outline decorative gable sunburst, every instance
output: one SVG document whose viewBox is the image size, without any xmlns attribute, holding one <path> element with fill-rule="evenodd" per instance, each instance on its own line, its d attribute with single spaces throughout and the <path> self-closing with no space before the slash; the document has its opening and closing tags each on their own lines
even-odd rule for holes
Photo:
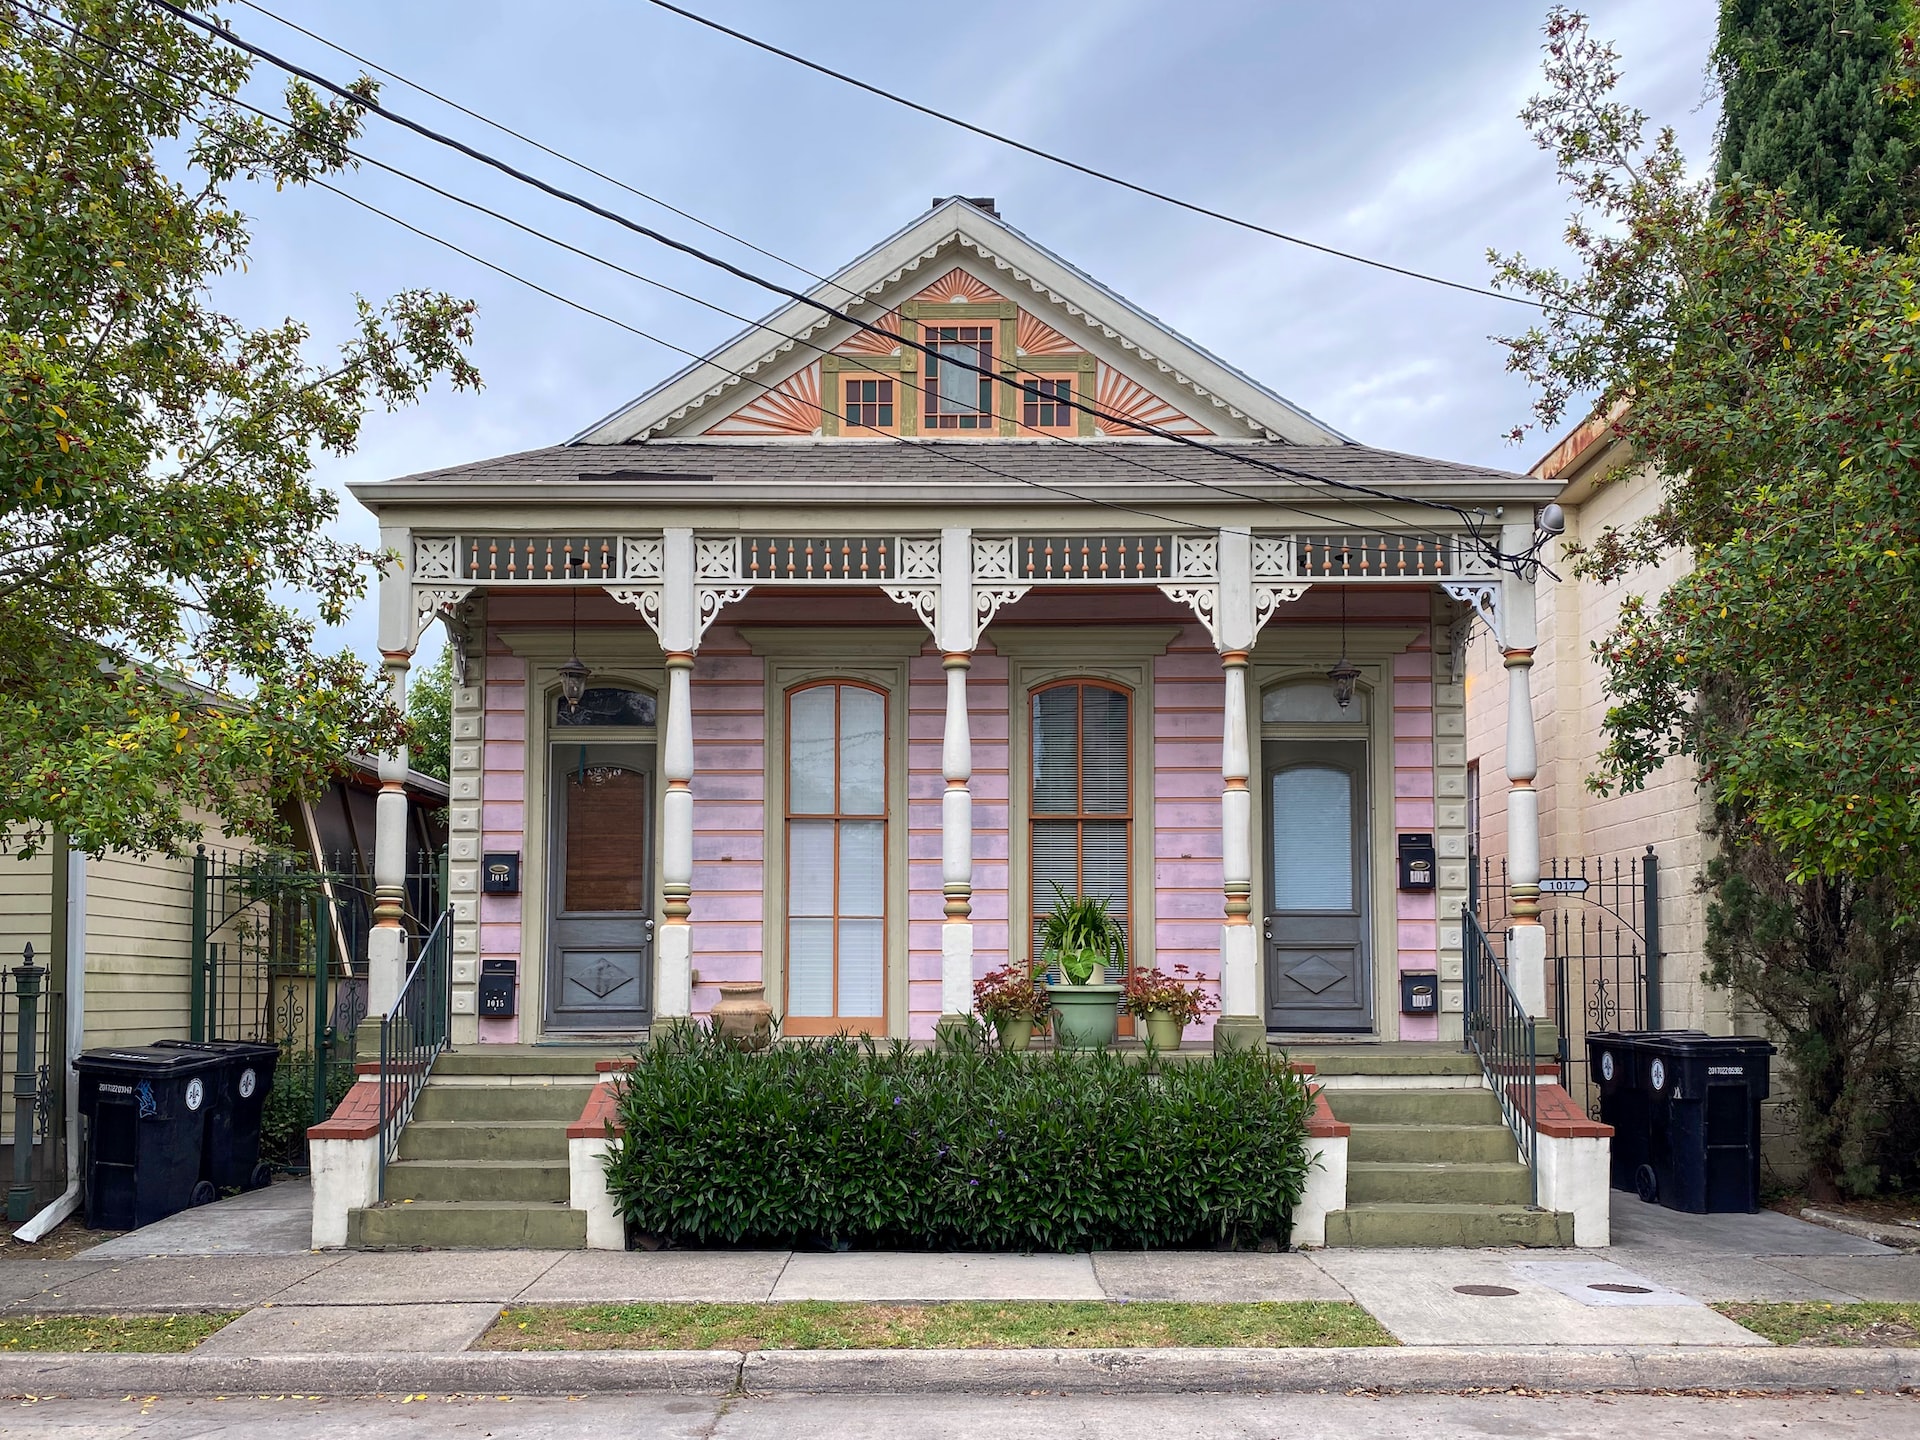
<svg viewBox="0 0 1920 1440">
<path fill-rule="evenodd" d="M 1119 371 L 1102 363 L 1100 367 L 1096 406 L 1102 416 L 1183 435 L 1204 436 L 1213 432 Z M 1095 422 L 1096 430 L 1103 435 L 1125 435 L 1141 433 L 1129 425 L 1098 417 Z"/>
<path fill-rule="evenodd" d="M 956 267 L 912 298 L 917 301 L 939 303 L 980 303 L 996 301 L 1004 298 L 966 270 Z"/>
<path fill-rule="evenodd" d="M 801 369 L 777 386 L 764 392 L 727 416 L 705 433 L 717 436 L 803 436 L 812 434 L 821 427 L 819 365 L 814 363 Z"/>
<path fill-rule="evenodd" d="M 868 330 L 858 330 L 834 350 L 841 355 L 889 355 L 898 353 L 900 346 L 899 336 L 900 322 L 898 310 L 892 310 L 870 322 L 893 338 L 876 334 Z"/>
<path fill-rule="evenodd" d="M 1077 376 L 1072 394 L 1093 398 L 1117 419 L 1097 431 L 1075 425 L 1081 435 L 1139 436 L 1139 426 L 1157 426 L 1185 434 L 1315 445 L 1342 444 L 1346 438 L 1217 358 L 992 214 L 961 199 L 948 199 L 821 283 L 821 300 L 868 319 L 888 333 L 856 332 L 815 304 L 798 301 L 747 330 L 574 437 L 577 443 L 614 444 L 682 437 L 804 437 L 835 434 L 817 407 L 834 405 L 838 371 L 852 371 L 895 386 L 896 419 L 903 434 L 912 434 L 923 367 L 909 346 L 892 338 L 921 324 L 991 326 L 995 366 Z M 776 377 L 785 377 L 772 395 L 760 391 Z M 1006 439 L 1008 419 L 990 432 Z"/>
<path fill-rule="evenodd" d="M 1080 354 L 1083 349 L 1023 309 L 1018 316 L 1017 344 L 1021 352 L 1034 356 Z"/>
</svg>

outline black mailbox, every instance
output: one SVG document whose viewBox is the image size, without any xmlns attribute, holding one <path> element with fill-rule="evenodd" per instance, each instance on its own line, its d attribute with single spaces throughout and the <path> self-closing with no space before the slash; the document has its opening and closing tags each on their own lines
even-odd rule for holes
<svg viewBox="0 0 1920 1440">
<path fill-rule="evenodd" d="M 1401 994 L 1401 1012 L 1409 1014 L 1438 1014 L 1438 972 L 1402 972 L 1400 976 Z"/>
<path fill-rule="evenodd" d="M 479 1014 L 486 1017 L 510 1017 L 516 1014 L 517 961 L 509 959 L 487 959 L 482 962 L 478 996 Z"/>
<path fill-rule="evenodd" d="M 483 892 L 491 894 L 518 894 L 520 889 L 520 852 L 495 852 L 485 854 L 483 868 Z"/>
<path fill-rule="evenodd" d="M 1432 834 L 1401 834 L 1398 838 L 1399 886 L 1402 890 L 1431 890 L 1435 887 L 1437 858 Z"/>
</svg>

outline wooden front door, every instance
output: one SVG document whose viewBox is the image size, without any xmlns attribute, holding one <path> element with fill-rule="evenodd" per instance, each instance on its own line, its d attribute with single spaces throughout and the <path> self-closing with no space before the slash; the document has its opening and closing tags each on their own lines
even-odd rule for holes
<svg viewBox="0 0 1920 1440">
<path fill-rule="evenodd" d="M 621 1032 L 645 1027 L 650 1020 L 653 935 L 650 870 L 652 823 L 651 747 L 567 741 L 552 746 L 550 945 L 544 990 L 546 1029 L 556 1031 Z"/>
<path fill-rule="evenodd" d="M 1269 1027 L 1294 1032 L 1363 1032 L 1372 1029 L 1368 900 L 1366 746 L 1362 741 L 1268 741 L 1264 748 L 1266 816 L 1267 909 L 1264 924 Z"/>
</svg>

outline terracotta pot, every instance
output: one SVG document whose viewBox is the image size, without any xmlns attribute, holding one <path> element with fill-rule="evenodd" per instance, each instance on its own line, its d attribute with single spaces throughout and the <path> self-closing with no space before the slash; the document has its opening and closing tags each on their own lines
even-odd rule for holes
<svg viewBox="0 0 1920 1440">
<path fill-rule="evenodd" d="M 722 998 L 713 1007 L 710 1014 L 715 1033 L 723 1040 L 745 1051 L 758 1051 L 770 1045 L 772 1037 L 772 1010 L 764 995 L 764 982 L 723 982 L 718 985 Z"/>
<path fill-rule="evenodd" d="M 1166 1011 L 1154 1010 L 1147 1013 L 1143 1018 L 1147 1037 L 1156 1049 L 1163 1052 L 1177 1051 L 1180 1047 L 1184 1028 L 1179 1019 Z"/>
<path fill-rule="evenodd" d="M 1001 1048 L 1007 1051 L 1024 1051 L 1029 1047 L 1034 1023 L 1031 1016 L 1016 1016 L 997 1019 L 994 1022 Z"/>
</svg>

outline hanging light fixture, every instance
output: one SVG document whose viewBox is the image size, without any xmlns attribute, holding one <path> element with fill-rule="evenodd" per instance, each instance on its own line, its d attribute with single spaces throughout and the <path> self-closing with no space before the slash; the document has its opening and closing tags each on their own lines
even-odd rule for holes
<svg viewBox="0 0 1920 1440">
<path fill-rule="evenodd" d="M 577 629 L 577 610 L 578 596 L 577 589 L 570 591 L 572 605 L 570 658 L 560 667 L 558 672 L 563 697 L 570 712 L 576 712 L 584 696 L 591 672 L 578 656 Z M 570 556 L 567 562 L 567 575 L 571 581 L 575 562 Z"/>
<path fill-rule="evenodd" d="M 1344 711 L 1350 707 L 1354 697 L 1355 684 L 1361 673 L 1347 656 L 1347 588 L 1344 584 L 1340 587 L 1341 601 L 1341 638 L 1340 657 L 1337 663 L 1328 673 L 1337 706 Z"/>
</svg>

